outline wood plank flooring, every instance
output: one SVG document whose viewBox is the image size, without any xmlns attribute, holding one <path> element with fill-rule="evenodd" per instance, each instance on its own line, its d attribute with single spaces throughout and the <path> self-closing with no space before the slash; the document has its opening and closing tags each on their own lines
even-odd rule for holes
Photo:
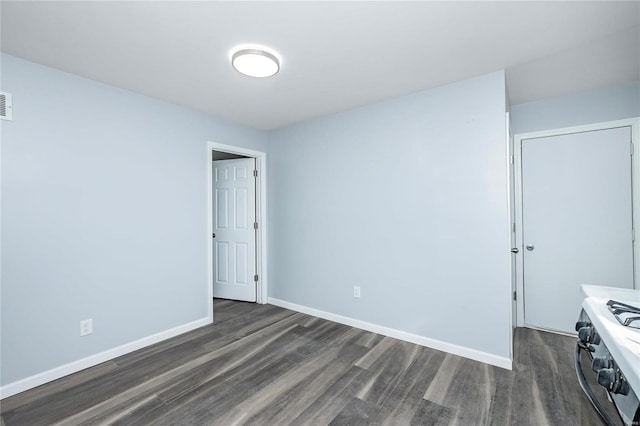
<svg viewBox="0 0 640 426">
<path fill-rule="evenodd" d="M 0 409 L 2 425 L 225 425 L 533 425 L 602 425 L 579 388 L 572 362 L 574 339 L 528 329 L 516 330 L 514 371 L 509 371 L 441 352 L 273 306 L 214 300 L 215 323 L 3 400 Z"/>
</svg>

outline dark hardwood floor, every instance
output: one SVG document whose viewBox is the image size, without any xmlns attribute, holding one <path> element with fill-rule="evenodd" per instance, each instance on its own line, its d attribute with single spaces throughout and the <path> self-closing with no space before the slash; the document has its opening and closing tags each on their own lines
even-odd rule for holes
<svg viewBox="0 0 640 426">
<path fill-rule="evenodd" d="M 3 425 L 184 425 L 358 425 L 373 424 L 408 425 L 602 425 L 580 389 L 572 365 L 574 339 L 528 329 L 516 329 L 514 370 L 510 371 L 273 306 L 214 300 L 215 323 L 3 400 L 0 409 Z"/>
</svg>

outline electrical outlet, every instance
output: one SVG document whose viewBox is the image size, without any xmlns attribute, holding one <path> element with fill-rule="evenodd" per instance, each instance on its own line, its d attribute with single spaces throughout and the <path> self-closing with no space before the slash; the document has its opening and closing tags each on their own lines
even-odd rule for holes
<svg viewBox="0 0 640 426">
<path fill-rule="evenodd" d="M 353 294 L 354 298 L 360 298 L 361 296 L 361 288 L 358 286 L 354 286 L 353 290 Z"/>
<path fill-rule="evenodd" d="M 92 319 L 88 319 L 80 321 L 80 336 L 86 336 L 84 335 L 92 334 L 93 330 L 93 328 Z"/>
</svg>

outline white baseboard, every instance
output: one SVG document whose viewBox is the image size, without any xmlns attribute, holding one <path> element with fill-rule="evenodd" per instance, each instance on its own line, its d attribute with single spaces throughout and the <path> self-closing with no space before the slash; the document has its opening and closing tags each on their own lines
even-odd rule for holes
<svg viewBox="0 0 640 426">
<path fill-rule="evenodd" d="M 16 394 L 33 388 L 68 375 L 113 359 L 126 354 L 187 332 L 211 323 L 210 318 L 204 318 L 167 330 L 163 331 L 105 351 L 52 369 L 8 384 L 0 388 L 0 399 L 6 398 Z"/>
<path fill-rule="evenodd" d="M 438 350 L 485 363 L 510 370 L 512 369 L 512 360 L 507 358 L 469 348 L 413 334 L 383 326 L 324 311 L 274 298 L 269 298 L 268 303 L 288 309 L 368 331 Z"/>
</svg>

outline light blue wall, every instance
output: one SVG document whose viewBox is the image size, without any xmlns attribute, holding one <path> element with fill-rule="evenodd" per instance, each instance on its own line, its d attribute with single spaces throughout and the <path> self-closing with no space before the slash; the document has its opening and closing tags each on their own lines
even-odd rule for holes
<svg viewBox="0 0 640 426">
<path fill-rule="evenodd" d="M 271 297 L 506 358 L 510 358 L 510 267 L 505 128 L 505 73 L 499 72 L 300 124 L 269 134 L 269 277 Z M 362 299 L 353 299 L 353 285 L 362 286 Z"/>
<path fill-rule="evenodd" d="M 511 105 L 511 124 L 513 133 L 517 134 L 610 121 L 640 116 L 640 81 L 618 86 L 526 103 Z"/>
<path fill-rule="evenodd" d="M 8 55 L 1 55 L 1 88 L 13 95 L 13 122 L 1 122 L 2 152 L 2 196 L 1 381 L 3 385 L 207 316 L 206 141 L 216 141 L 266 152 L 267 134 L 225 122 L 196 112 L 18 59 Z M 94 334 L 79 338 L 79 321 L 88 317 L 94 320 Z"/>
<path fill-rule="evenodd" d="M 267 151 L 267 133 L 224 122 L 196 112 L 2 54 L 1 90 L 14 94 L 14 122 L 1 122 L 2 158 L 1 385 L 5 385 L 91 355 L 206 317 L 206 140 Z M 506 201 L 505 100 L 504 73 L 500 72 L 297 125 L 271 134 L 269 144 L 270 296 L 507 358 L 510 354 L 508 220 Z M 79 338 L 79 320 L 94 318 L 94 334 Z M 362 286 L 362 299 L 352 298 L 353 285 Z M 451 304 L 458 306 L 465 315 L 450 315 Z"/>
</svg>

